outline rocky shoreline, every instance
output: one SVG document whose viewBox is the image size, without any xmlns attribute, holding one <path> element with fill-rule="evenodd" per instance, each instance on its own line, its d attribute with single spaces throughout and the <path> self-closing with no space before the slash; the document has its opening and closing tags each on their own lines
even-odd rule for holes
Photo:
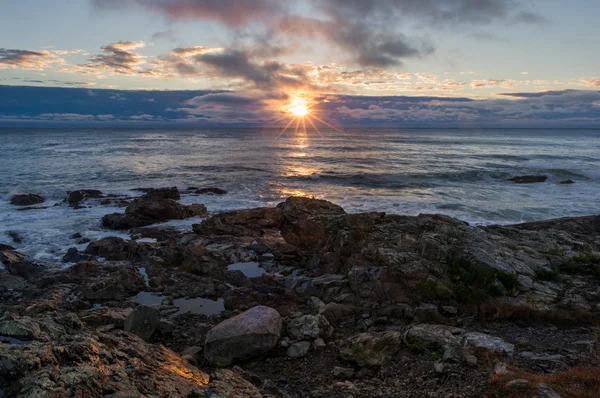
<svg viewBox="0 0 600 398">
<path fill-rule="evenodd" d="M 118 201 L 126 210 L 102 218 L 105 228 L 130 231 L 131 241 L 113 237 L 90 242 L 84 252 L 70 249 L 68 261 L 77 263 L 67 268 L 35 263 L 8 245 L 0 245 L 0 258 L 7 271 L 0 274 L 0 396 L 49 397 L 75 396 L 98 397 L 524 397 L 586 397 L 600 391 L 598 346 L 600 305 L 600 216 L 569 218 L 507 226 L 477 227 L 443 215 L 398 216 L 381 213 L 347 214 L 341 207 L 323 200 L 293 197 L 272 208 L 260 208 L 209 215 L 203 205 L 181 206 L 177 188 L 145 190 L 141 198 L 103 198 L 99 191 L 77 191 L 66 200 L 73 207 L 84 205 L 86 200 Z M 152 225 L 158 222 L 195 216 L 207 217 L 188 233 Z M 220 189 L 189 189 L 200 194 L 227 194 Z M 24 197 L 29 205 L 40 201 Z"/>
</svg>

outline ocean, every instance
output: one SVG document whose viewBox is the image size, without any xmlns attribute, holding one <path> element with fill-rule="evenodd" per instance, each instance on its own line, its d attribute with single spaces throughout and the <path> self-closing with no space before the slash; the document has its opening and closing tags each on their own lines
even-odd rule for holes
<svg viewBox="0 0 600 398">
<path fill-rule="evenodd" d="M 286 132 L 282 135 L 278 129 L 121 130 L 47 129 L 0 129 L 0 243 L 10 244 L 41 262 L 58 263 L 69 247 L 78 247 L 70 236 L 77 231 L 93 240 L 109 235 L 128 238 L 127 234 L 102 229 L 100 219 L 104 214 L 124 210 L 100 205 L 76 210 L 64 204 L 67 191 L 79 189 L 98 189 L 106 193 L 141 194 L 133 188 L 177 186 L 182 190 L 189 186 L 223 188 L 229 192 L 223 196 L 183 196 L 182 203 L 204 203 L 210 212 L 275 205 L 293 194 L 326 199 L 339 204 L 349 212 L 379 211 L 394 214 L 440 213 L 461 219 L 473 224 L 508 224 L 562 217 L 600 214 L 600 130 L 544 130 L 376 129 L 359 129 Z M 37 193 L 46 197 L 46 209 L 21 211 L 7 202 L 15 193 Z M 545 175 L 549 179 L 545 183 L 517 184 L 506 180 L 517 175 Z M 167 223 L 188 230 L 199 218 Z M 8 232 L 16 232 L 24 238 L 21 243 L 14 243 Z M 559 182 L 571 179 L 576 184 L 564 185 Z"/>
</svg>

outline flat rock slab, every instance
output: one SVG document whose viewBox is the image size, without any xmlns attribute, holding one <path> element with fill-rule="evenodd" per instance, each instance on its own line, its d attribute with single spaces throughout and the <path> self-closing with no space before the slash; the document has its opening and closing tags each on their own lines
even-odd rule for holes
<svg viewBox="0 0 600 398">
<path fill-rule="evenodd" d="M 245 312 L 227 320 L 221 323 L 209 331 L 206 338 L 204 352 L 207 360 L 221 366 L 227 366 L 237 360 L 244 360 L 267 352 L 275 347 L 281 335 L 282 323 L 282 318 L 276 310 L 265 306 L 258 306 L 250 309 Z"/>
</svg>

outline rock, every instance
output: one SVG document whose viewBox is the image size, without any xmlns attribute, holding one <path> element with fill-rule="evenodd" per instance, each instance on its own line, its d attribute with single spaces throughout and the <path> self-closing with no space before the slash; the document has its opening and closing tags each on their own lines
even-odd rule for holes
<svg viewBox="0 0 600 398">
<path fill-rule="evenodd" d="M 293 358 L 297 358 L 305 356 L 307 354 L 311 347 L 311 343 L 306 341 L 301 341 L 303 342 L 298 342 L 293 344 L 288 348 L 287 352 L 287 356 Z"/>
<path fill-rule="evenodd" d="M 14 338 L 22 340 L 32 340 L 38 338 L 41 333 L 40 325 L 32 319 L 28 317 L 15 317 L 5 314 L 0 320 L 0 335 Z"/>
<path fill-rule="evenodd" d="M 441 362 L 434 362 L 434 371 L 438 374 L 440 374 L 444 372 L 444 364 Z"/>
<path fill-rule="evenodd" d="M 207 334 L 204 349 L 206 359 L 220 366 L 227 366 L 237 360 L 242 360 L 266 353 L 275 347 L 281 335 L 282 323 L 281 317 L 277 311 L 271 308 L 263 306 L 256 306 L 241 314 L 222 322 L 210 330 Z"/>
<path fill-rule="evenodd" d="M 126 241 L 118 237 L 108 237 L 92 242 L 87 246 L 84 252 L 85 254 L 95 256 L 106 258 L 107 260 L 118 261 L 125 260 L 131 257 L 135 251 L 136 243 L 132 241 Z"/>
<path fill-rule="evenodd" d="M 23 254 L 17 251 L 8 249 L 6 250 L 0 251 L 0 261 L 9 273 L 31 280 L 36 278 L 44 271 L 44 267 L 41 265 L 27 261 L 27 257 Z M 11 247 L 6 245 L 5 248 Z"/>
<path fill-rule="evenodd" d="M 342 359 L 348 360 L 354 362 L 360 366 L 381 366 L 387 360 L 391 359 L 401 350 L 403 342 L 402 334 L 398 332 L 389 331 L 382 333 L 365 333 L 349 338 L 346 342 L 345 347 L 339 352 Z"/>
<path fill-rule="evenodd" d="M 262 398 L 263 396 L 258 389 L 241 375 L 228 369 L 218 369 L 215 373 L 209 389 L 206 394 L 201 396 L 208 398 Z"/>
<path fill-rule="evenodd" d="M 205 397 L 209 390 L 210 377 L 188 363 L 172 351 L 161 345 L 147 344 L 135 335 L 116 330 L 108 332 L 93 331 L 89 329 L 73 329 L 65 326 L 61 334 L 57 334 L 48 341 L 36 341 L 30 344 L 3 344 L 0 353 L 2 389 L 11 396 L 28 397 L 91 397 L 103 396 L 124 397 Z"/>
<path fill-rule="evenodd" d="M 504 375 L 508 374 L 507 364 L 504 362 L 496 362 L 493 368 L 494 374 L 499 375 Z"/>
<path fill-rule="evenodd" d="M 569 179 L 570 180 L 565 180 L 560 182 L 560 184 L 564 184 L 562 185 L 569 184 L 575 184 L 575 182 L 574 181 Z"/>
<path fill-rule="evenodd" d="M 83 201 L 92 198 L 103 198 L 104 196 L 102 192 L 98 190 L 77 190 L 69 192 L 66 200 L 71 207 L 75 207 L 79 205 Z"/>
<path fill-rule="evenodd" d="M 307 303 L 308 307 L 314 310 L 318 311 L 322 310 L 325 306 L 325 303 L 317 297 L 312 296 L 308 299 Z"/>
<path fill-rule="evenodd" d="M 518 184 L 539 183 L 544 182 L 547 180 L 547 176 L 538 176 L 529 175 L 525 176 L 516 176 L 508 180 Z"/>
<path fill-rule="evenodd" d="M 23 238 L 18 232 L 12 231 L 8 231 L 7 234 L 12 240 L 13 242 L 18 244 L 23 242 Z"/>
<path fill-rule="evenodd" d="M 113 229 L 128 229 L 145 226 L 160 222 L 177 219 L 179 220 L 199 215 L 206 215 L 206 208 L 202 205 L 185 206 L 177 202 L 174 198 L 179 198 L 179 193 L 175 187 L 168 189 L 152 190 L 141 197 L 132 201 L 126 208 L 125 214 L 115 213 L 107 215 L 102 218 L 102 222 L 105 227 Z"/>
<path fill-rule="evenodd" d="M 474 332 L 470 332 L 463 335 L 462 339 L 463 345 L 472 347 L 476 349 L 481 349 L 488 352 L 497 352 L 511 355 L 514 351 L 514 345 L 506 342 L 500 338 L 481 333 Z"/>
<path fill-rule="evenodd" d="M 206 188 L 201 188 L 196 190 L 195 193 L 200 194 L 206 194 L 223 195 L 227 193 L 227 191 L 219 188 L 213 187 L 208 187 Z"/>
<path fill-rule="evenodd" d="M 203 218 L 208 216 L 208 212 L 206 206 L 202 204 L 194 204 L 187 206 L 188 209 L 193 216 L 197 216 Z"/>
<path fill-rule="evenodd" d="M 193 225 L 194 232 L 206 236 L 221 236 L 258 237 L 264 234 L 265 229 L 274 229 L 279 227 L 281 219 L 281 214 L 278 208 L 258 208 L 256 209 L 242 210 L 218 214 L 211 217 L 198 224 Z"/>
<path fill-rule="evenodd" d="M 69 248 L 67 252 L 63 257 L 62 261 L 66 263 L 75 263 L 81 261 L 88 261 L 93 259 L 93 256 L 83 254 L 78 251 L 78 249 L 73 247 L 74 248 Z"/>
<path fill-rule="evenodd" d="M 411 343 L 421 343 L 432 344 L 440 347 L 449 346 L 459 346 L 461 341 L 458 334 L 462 333 L 462 329 L 444 325 L 437 325 L 421 324 L 411 327 L 406 334 L 407 340 Z"/>
<path fill-rule="evenodd" d="M 156 330 L 158 326 L 160 318 L 160 314 L 158 310 L 144 305 L 137 305 L 134 309 L 126 318 L 124 324 L 124 330 L 135 334 L 144 340 L 148 340 Z"/>
<path fill-rule="evenodd" d="M 193 365 L 197 366 L 200 360 L 201 362 L 202 358 L 202 352 L 203 348 L 199 346 L 192 346 L 183 350 L 181 353 L 182 358 L 186 360 L 192 364 Z"/>
<path fill-rule="evenodd" d="M 145 193 L 144 197 L 148 198 L 169 199 L 176 200 L 180 200 L 181 198 L 179 191 L 177 187 L 171 187 L 167 188 L 158 188 L 142 189 L 138 189 Z"/>
<path fill-rule="evenodd" d="M 5 273 L 0 273 L 0 288 L 8 290 L 22 290 L 25 286 L 25 279 L 19 276 Z"/>
<path fill-rule="evenodd" d="M 300 197 L 290 197 L 284 202 L 279 204 L 277 207 L 281 212 L 282 218 L 281 233 L 285 240 L 290 244 L 298 247 L 311 249 L 311 250 L 327 248 L 331 246 L 335 237 L 334 233 L 328 229 L 329 218 L 346 214 L 344 210 L 339 206 L 327 201 Z"/>
<path fill-rule="evenodd" d="M 523 379 L 517 379 L 509 381 L 505 384 L 505 388 L 510 389 L 515 389 L 519 390 L 520 389 L 524 389 L 528 387 L 529 383 L 527 380 Z"/>
<path fill-rule="evenodd" d="M 354 369 L 335 366 L 333 370 L 333 375 L 335 378 L 342 379 L 349 379 L 354 377 L 354 373 L 355 373 Z"/>
<path fill-rule="evenodd" d="M 315 339 L 329 333 L 330 324 L 324 316 L 320 315 L 315 316 L 311 315 L 303 315 L 288 322 L 287 329 L 290 335 L 295 339 L 301 340 L 304 339 Z"/>
<path fill-rule="evenodd" d="M 100 308 L 87 311 L 80 315 L 81 321 L 90 326 L 94 326 L 113 325 L 119 329 L 123 329 L 127 318 L 134 310 L 131 308 L 126 308 L 122 309 L 118 308 L 100 307 Z"/>
<path fill-rule="evenodd" d="M 325 342 L 322 338 L 318 338 L 314 340 L 312 345 L 314 350 L 317 351 L 325 348 L 326 347 L 326 343 Z"/>
<path fill-rule="evenodd" d="M 554 390 L 545 384 L 544 383 L 540 383 L 537 387 L 537 393 L 535 397 L 536 398 L 562 398 L 562 396 Z"/>
<path fill-rule="evenodd" d="M 46 200 L 42 196 L 35 194 L 19 194 L 11 197 L 10 202 L 12 205 L 19 206 L 29 206 L 42 203 Z"/>
<path fill-rule="evenodd" d="M 352 315 L 358 310 L 352 305 L 342 304 L 332 302 L 326 304 L 319 312 L 319 314 L 326 318 L 330 324 L 334 325 L 338 323 L 342 319 Z"/>
</svg>

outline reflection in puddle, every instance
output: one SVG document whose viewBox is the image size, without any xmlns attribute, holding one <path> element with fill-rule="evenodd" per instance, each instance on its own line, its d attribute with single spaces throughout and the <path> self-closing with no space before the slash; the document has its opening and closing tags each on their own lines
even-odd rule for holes
<svg viewBox="0 0 600 398">
<path fill-rule="evenodd" d="M 173 300 L 173 305 L 179 310 L 171 315 L 176 316 L 181 314 L 188 313 L 206 315 L 216 315 L 224 311 L 224 300 L 221 298 L 217 300 L 214 300 L 202 298 L 181 298 Z M 154 294 L 150 292 L 141 292 L 135 297 L 135 301 L 141 304 L 149 306 L 160 305 L 166 296 Z"/>
<path fill-rule="evenodd" d="M 245 276 L 249 278 L 253 278 L 258 277 L 266 273 L 264 269 L 260 267 L 259 263 L 255 262 L 243 262 L 239 263 L 232 264 L 227 267 L 228 271 L 241 271 Z"/>
<path fill-rule="evenodd" d="M 31 341 L 25 341 L 10 337 L 4 336 L 0 336 L 0 343 L 11 344 L 20 345 L 24 345 L 31 344 Z M 1 398 L 1 394 L 0 396 Z"/>
<path fill-rule="evenodd" d="M 144 279 L 144 280 L 146 287 L 149 287 L 149 277 L 147 273 L 146 267 L 140 267 L 139 266 L 138 271 L 142 276 Z"/>
</svg>

